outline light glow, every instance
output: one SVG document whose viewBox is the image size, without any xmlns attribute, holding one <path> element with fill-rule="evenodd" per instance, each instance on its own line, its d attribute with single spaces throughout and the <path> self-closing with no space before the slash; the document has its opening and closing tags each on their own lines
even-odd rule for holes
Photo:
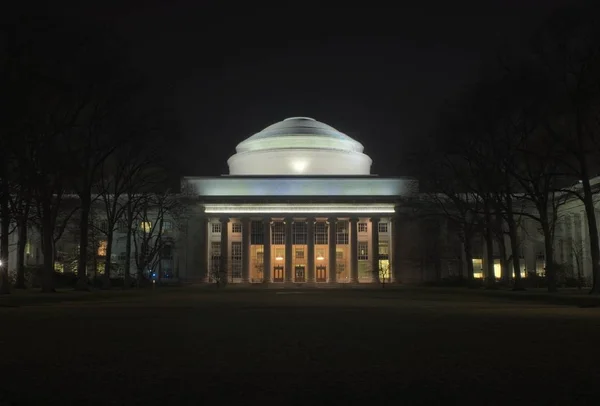
<svg viewBox="0 0 600 406">
<path fill-rule="evenodd" d="M 295 160 L 291 162 L 291 165 L 293 169 L 296 173 L 304 173 L 304 172 L 308 165 L 308 162 L 305 160 Z"/>
<path fill-rule="evenodd" d="M 343 205 L 339 204 L 263 204 L 205 204 L 205 213 L 216 214 L 270 214 L 274 213 L 291 214 L 295 213 L 318 214 L 341 213 L 372 214 L 383 213 L 394 213 L 395 209 L 393 204 L 348 204 Z"/>
</svg>

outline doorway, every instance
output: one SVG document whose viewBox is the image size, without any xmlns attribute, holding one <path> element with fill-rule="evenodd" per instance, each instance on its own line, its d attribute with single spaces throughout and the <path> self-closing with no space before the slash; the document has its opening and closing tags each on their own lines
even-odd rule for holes
<svg viewBox="0 0 600 406">
<path fill-rule="evenodd" d="M 284 267 L 282 266 L 275 266 L 273 270 L 274 270 L 273 277 L 273 282 L 283 282 L 284 280 Z"/>
<path fill-rule="evenodd" d="M 305 282 L 305 266 L 301 265 L 296 265 L 295 268 L 295 282 Z"/>
<path fill-rule="evenodd" d="M 380 259 L 379 262 L 379 281 L 387 283 L 391 282 L 391 277 L 389 260 L 387 259 Z"/>
<path fill-rule="evenodd" d="M 327 275 L 326 266 L 321 265 L 316 267 L 316 282 L 326 282 L 327 280 Z"/>
</svg>

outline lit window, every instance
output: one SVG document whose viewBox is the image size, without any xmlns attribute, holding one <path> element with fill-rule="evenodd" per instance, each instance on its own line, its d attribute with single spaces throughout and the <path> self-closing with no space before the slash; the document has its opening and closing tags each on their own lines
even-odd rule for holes
<svg viewBox="0 0 600 406">
<path fill-rule="evenodd" d="M 282 248 L 276 248 L 275 253 L 275 259 L 278 261 L 280 261 L 284 259 L 284 249 Z"/>
<path fill-rule="evenodd" d="M 213 234 L 217 233 L 215 234 L 221 233 L 221 223 L 211 223 L 211 229 Z"/>
<path fill-rule="evenodd" d="M 344 258 L 344 252 L 341 250 L 336 250 L 336 259 L 339 260 L 343 260 Z"/>
<path fill-rule="evenodd" d="M 101 240 L 103 241 L 100 241 L 98 246 L 97 253 L 98 256 L 106 256 L 107 252 L 107 241 L 105 240 Z"/>
<path fill-rule="evenodd" d="M 474 278 L 479 279 L 483 278 L 483 262 L 481 258 L 473 258 L 472 260 L 473 264 L 473 268 Z"/>
<path fill-rule="evenodd" d="M 232 233 L 241 233 L 242 231 L 242 224 L 240 223 L 232 223 Z"/>
<path fill-rule="evenodd" d="M 298 248 L 295 250 L 296 254 L 296 259 L 304 259 L 304 249 L 302 248 Z"/>
<path fill-rule="evenodd" d="M 358 260 L 368 260 L 368 242 L 366 241 L 359 241 L 358 244 Z"/>
<path fill-rule="evenodd" d="M 163 221 L 163 230 L 172 230 L 173 226 L 172 222 L 170 221 Z"/>
<path fill-rule="evenodd" d="M 152 227 L 152 223 L 150 222 L 145 221 L 140 223 L 140 227 L 143 232 L 148 233 L 151 231 Z"/>
<path fill-rule="evenodd" d="M 363 223 L 358 223 L 358 232 L 364 233 L 363 232 L 367 233 L 367 223 Z"/>
<path fill-rule="evenodd" d="M 387 233 L 388 231 L 388 223 L 386 222 L 382 222 L 384 223 L 378 223 L 378 229 L 379 233 Z"/>
</svg>

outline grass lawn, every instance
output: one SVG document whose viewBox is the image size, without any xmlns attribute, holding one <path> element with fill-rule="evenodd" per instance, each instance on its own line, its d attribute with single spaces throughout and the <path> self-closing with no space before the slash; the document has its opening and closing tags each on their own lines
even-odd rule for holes
<svg viewBox="0 0 600 406">
<path fill-rule="evenodd" d="M 445 289 L 289 290 L 236 289 L 215 290 L 190 287 L 158 289 L 154 291 L 62 292 L 41 301 L 34 293 L 20 293 L 0 300 L 0 405 L 42 404 L 87 405 L 197 405 L 212 401 L 224 404 L 341 404 L 453 405 L 458 404 L 497 405 L 531 404 L 582 405 L 599 403 L 600 307 L 578 307 L 577 301 L 541 300 L 535 291 L 518 297 L 511 293 Z M 575 292 L 571 295 L 590 304 L 593 300 Z"/>
</svg>

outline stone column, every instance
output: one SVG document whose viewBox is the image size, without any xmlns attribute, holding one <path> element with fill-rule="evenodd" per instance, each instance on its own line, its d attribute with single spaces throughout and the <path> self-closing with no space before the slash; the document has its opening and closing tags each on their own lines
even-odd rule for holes
<svg viewBox="0 0 600 406">
<path fill-rule="evenodd" d="M 394 283 L 398 283 L 401 281 L 400 268 L 401 270 L 400 261 L 399 231 L 400 225 L 400 219 L 395 215 L 391 220 L 391 238 L 389 250 L 391 255 L 391 281 Z"/>
<path fill-rule="evenodd" d="M 371 261 L 372 281 L 375 283 L 380 283 L 379 276 L 379 232 L 378 230 L 379 218 L 373 217 L 371 220 L 371 242 L 372 250 Z"/>
<path fill-rule="evenodd" d="M 355 217 L 350 218 L 350 279 L 351 283 L 358 283 L 358 228 L 357 226 L 359 219 Z"/>
<path fill-rule="evenodd" d="M 315 283 L 315 249 L 314 230 L 315 218 L 310 217 L 306 220 L 307 222 L 307 283 Z"/>
<path fill-rule="evenodd" d="M 229 261 L 228 262 L 229 249 L 228 226 L 230 219 L 226 217 L 220 218 L 221 228 L 220 253 L 220 265 L 219 269 L 221 277 L 225 276 L 229 282 L 230 276 L 230 270 L 228 269 Z"/>
<path fill-rule="evenodd" d="M 292 244 L 293 220 L 290 216 L 285 219 L 285 273 L 284 282 L 292 282 L 293 255 Z"/>
<path fill-rule="evenodd" d="M 209 278 L 209 246 L 208 229 L 209 225 L 208 218 L 203 214 L 198 223 L 199 230 L 198 234 L 200 239 L 198 248 L 194 248 L 199 250 L 199 254 L 198 256 L 199 260 L 198 263 L 199 269 L 194 269 L 194 272 L 198 272 L 200 279 L 204 282 L 208 282 Z M 186 252 L 186 257 L 188 255 Z M 188 236 L 189 239 L 189 233 Z"/>
<path fill-rule="evenodd" d="M 263 283 L 271 283 L 271 217 L 265 217 L 263 221 L 264 225 L 264 234 L 263 257 L 264 264 L 263 277 Z"/>
<path fill-rule="evenodd" d="M 251 241 L 251 223 L 250 219 L 246 217 L 242 219 L 242 283 L 249 283 L 250 277 L 250 273 L 251 251 L 250 247 Z"/>
<path fill-rule="evenodd" d="M 336 225 L 337 217 L 328 217 L 329 229 L 329 255 L 328 253 L 329 261 L 329 283 L 336 283 L 337 281 L 336 253 Z"/>
</svg>

